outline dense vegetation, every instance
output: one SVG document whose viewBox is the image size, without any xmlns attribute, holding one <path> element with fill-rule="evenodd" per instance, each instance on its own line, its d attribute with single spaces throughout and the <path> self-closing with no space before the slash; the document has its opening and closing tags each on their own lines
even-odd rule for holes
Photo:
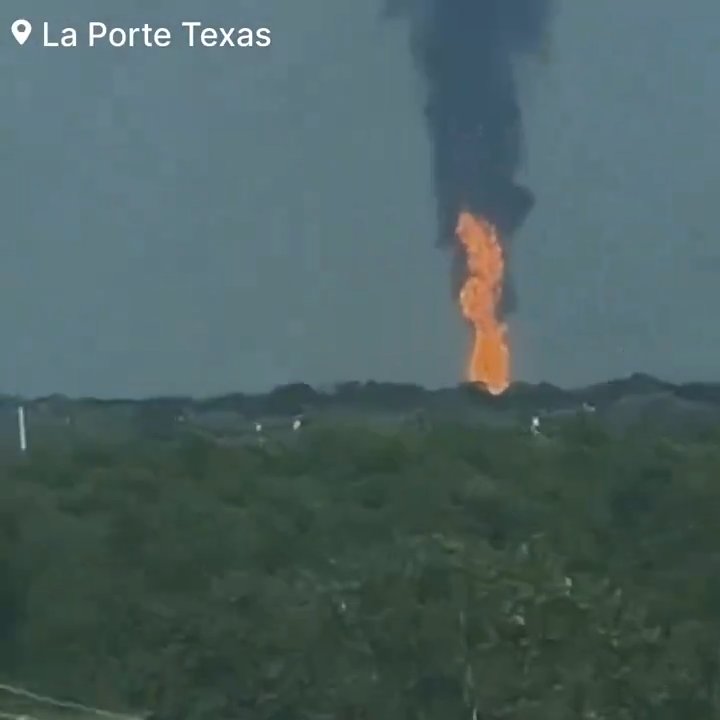
<svg viewBox="0 0 720 720">
<path fill-rule="evenodd" d="M 189 435 L 118 446 L 80 445 L 6 462 L 0 470 L 0 665 L 1 677 L 46 692 L 108 707 L 151 710 L 157 718 L 200 720 L 349 720 L 562 719 L 654 720 L 720 717 L 720 445 L 712 438 L 680 444 L 640 435 L 612 439 L 585 417 L 558 427 L 551 438 L 531 437 L 527 432 L 456 427 L 406 428 L 391 433 L 359 428 L 307 428 L 296 441 L 226 447 Z"/>
</svg>

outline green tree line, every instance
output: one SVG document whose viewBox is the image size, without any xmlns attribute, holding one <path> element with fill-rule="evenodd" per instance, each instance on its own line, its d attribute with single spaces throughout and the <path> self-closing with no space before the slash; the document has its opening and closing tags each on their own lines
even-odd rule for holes
<svg viewBox="0 0 720 720">
<path fill-rule="evenodd" d="M 159 720 L 545 720 L 663 720 L 720 718 L 720 442 L 709 436 L 680 444 L 639 433 L 613 438 L 586 417 L 561 424 L 546 438 L 522 431 L 445 425 L 380 432 L 367 427 L 307 428 L 291 442 L 250 442 L 232 447 L 189 435 L 109 446 L 77 444 L 2 463 L 0 470 L 0 676 L 35 690 L 100 706 L 151 712 Z"/>
</svg>

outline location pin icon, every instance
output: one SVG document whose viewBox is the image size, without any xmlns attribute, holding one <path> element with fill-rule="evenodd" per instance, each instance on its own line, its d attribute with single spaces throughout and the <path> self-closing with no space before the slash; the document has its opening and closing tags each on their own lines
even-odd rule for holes
<svg viewBox="0 0 720 720">
<path fill-rule="evenodd" d="M 31 23 L 23 19 L 18 19 L 11 25 L 11 31 L 16 41 L 22 46 L 30 36 L 32 29 Z"/>
</svg>

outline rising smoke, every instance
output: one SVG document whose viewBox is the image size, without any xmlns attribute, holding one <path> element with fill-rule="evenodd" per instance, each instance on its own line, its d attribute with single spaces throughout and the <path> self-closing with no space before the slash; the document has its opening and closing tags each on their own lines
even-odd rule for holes
<svg viewBox="0 0 720 720">
<path fill-rule="evenodd" d="M 390 16 L 407 15 L 412 23 L 413 53 L 426 81 L 427 95 L 426 115 L 433 148 L 433 174 L 438 207 L 439 243 L 456 245 L 455 229 L 459 212 L 466 209 L 496 225 L 505 244 L 524 221 L 534 202 L 532 193 L 514 181 L 522 159 L 522 122 L 514 65 L 517 58 L 542 51 L 552 0 L 388 0 L 388 12 Z M 509 309 L 507 295 L 503 303 L 505 310 Z"/>
</svg>

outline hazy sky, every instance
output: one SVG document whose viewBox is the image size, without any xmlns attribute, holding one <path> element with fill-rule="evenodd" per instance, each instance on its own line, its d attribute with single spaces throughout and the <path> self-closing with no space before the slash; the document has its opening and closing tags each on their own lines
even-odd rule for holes
<svg viewBox="0 0 720 720">
<path fill-rule="evenodd" d="M 421 114 L 421 87 L 409 57 L 405 25 L 380 20 L 380 3 L 339 0 L 214 0 L 211 12 L 198 0 L 156 2 L 75 0 L 62 12 L 56 0 L 5 0 L 0 11 L 0 298 L 0 392 L 115 395 L 251 391 L 298 379 L 313 383 L 366 378 L 452 385 L 461 375 L 466 334 L 450 295 L 448 258 L 433 246 L 435 226 L 427 141 Z M 720 250 L 713 221 L 720 188 L 720 145 L 715 136 L 720 107 L 719 3 L 710 0 L 655 0 L 560 1 L 548 63 L 524 72 L 529 182 L 538 194 L 538 207 L 514 244 L 512 259 L 520 307 L 511 322 L 516 376 L 573 385 L 642 370 L 672 379 L 720 379 Z M 220 25 L 268 25 L 274 34 L 271 49 L 128 49 L 42 49 L 41 30 L 21 49 L 6 30 L 16 17 L 63 26 L 102 20 L 123 25 L 153 23 L 177 29 L 184 19 Z"/>
</svg>

